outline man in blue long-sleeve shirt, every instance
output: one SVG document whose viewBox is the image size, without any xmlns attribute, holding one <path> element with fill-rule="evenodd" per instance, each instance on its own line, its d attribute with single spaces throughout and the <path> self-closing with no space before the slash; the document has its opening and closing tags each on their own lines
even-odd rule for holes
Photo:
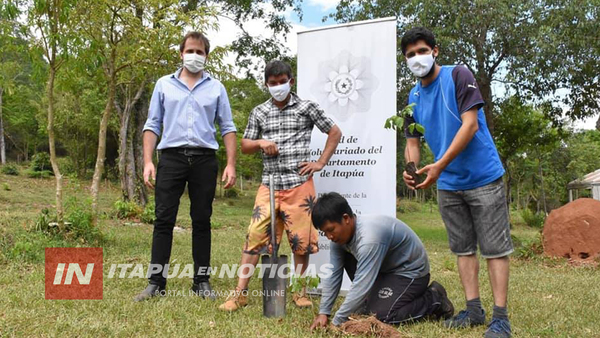
<svg viewBox="0 0 600 338">
<path fill-rule="evenodd" d="M 313 223 L 332 241 L 330 249 L 330 262 L 333 266 L 331 275 L 323 281 L 322 296 L 319 313 L 310 328 L 325 327 L 341 286 L 344 268 L 353 282 L 345 300 L 333 318 L 332 324 L 338 326 L 348 320 L 348 316 L 353 313 L 372 313 L 380 320 L 387 323 L 394 324 L 426 318 L 448 318 L 453 315 L 454 309 L 442 285 L 434 281 L 429 285 L 429 263 L 425 249 L 419 238 L 407 225 L 393 217 L 378 215 L 355 215 L 344 197 L 336 193 L 327 193 L 320 197 L 313 209 L 312 216 Z"/>
<path fill-rule="evenodd" d="M 156 295 L 165 289 L 175 222 L 181 197 L 187 184 L 191 203 L 190 214 L 192 221 L 192 251 L 194 262 L 194 274 L 192 290 L 200 295 L 215 299 L 209 283 L 209 272 L 211 243 L 210 220 L 216 187 L 218 164 L 215 152 L 218 148 L 215 123 L 219 125 L 227 153 L 227 164 L 223 171 L 222 181 L 226 181 L 225 189 L 235 185 L 236 132 L 226 91 L 223 85 L 203 70 L 210 50 L 209 40 L 200 32 L 191 32 L 185 36 L 180 46 L 183 67 L 173 74 L 165 76 L 158 80 L 155 86 L 143 135 L 144 179 L 147 186 L 154 188 L 151 178 L 156 182 L 155 215 L 151 263 L 149 271 L 149 286 L 134 299 L 140 301 Z M 157 148 L 161 152 L 157 170 L 152 161 L 152 154 L 162 130 L 162 136 Z"/>
</svg>

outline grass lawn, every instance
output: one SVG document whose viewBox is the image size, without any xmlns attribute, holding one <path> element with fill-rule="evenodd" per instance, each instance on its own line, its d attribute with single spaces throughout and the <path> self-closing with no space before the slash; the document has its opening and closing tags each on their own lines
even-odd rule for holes
<svg viewBox="0 0 600 338">
<path fill-rule="evenodd" d="M 143 303 L 133 303 L 132 297 L 146 286 L 146 279 L 107 279 L 110 263 L 149 264 L 152 227 L 148 225 L 133 225 L 129 222 L 111 218 L 114 203 L 120 195 L 117 186 L 102 184 L 101 207 L 104 215 L 100 226 L 107 237 L 101 245 L 104 251 L 104 300 L 44 300 L 44 248 L 48 246 L 89 246 L 72 240 L 61 240 L 32 230 L 41 209 L 52 206 L 54 199 L 54 181 L 50 179 L 34 179 L 0 174 L 0 336 L 116 336 L 127 337 L 150 336 L 251 337 L 285 337 L 330 336 L 327 332 L 312 333 L 307 329 L 319 308 L 299 310 L 289 303 L 286 319 L 266 319 L 262 317 L 262 300 L 252 296 L 249 306 L 233 314 L 220 312 L 217 308 L 223 299 L 212 302 L 189 296 L 164 297 Z M 515 337 L 600 337 L 600 269 L 591 267 L 573 267 L 563 260 L 553 260 L 538 257 L 528 260 L 512 259 L 509 299 L 509 312 Z M 445 229 L 437 211 L 428 206 L 414 212 L 399 213 L 398 217 L 411 226 L 424 242 L 430 258 L 432 279 L 440 281 L 446 288 L 457 309 L 463 308 L 465 304 L 454 257 L 448 251 Z M 246 190 L 242 196 L 233 199 L 217 198 L 214 203 L 212 254 L 212 266 L 239 263 L 242 246 L 253 203 L 253 190 Z M 175 233 L 171 262 L 183 264 L 192 263 L 189 209 L 189 201 L 186 196 L 182 201 L 177 223 L 184 231 Z M 439 323 L 428 322 L 401 327 L 400 331 L 407 337 L 482 337 L 484 327 L 457 331 L 443 329 Z M 65 196 L 77 196 L 82 201 L 88 197 L 88 182 L 66 181 Z M 485 308 L 491 313 L 492 299 L 484 260 L 480 280 L 482 300 Z M 517 224 L 512 233 L 519 239 L 531 240 L 538 236 L 538 230 Z M 187 293 L 191 280 L 175 278 L 169 281 L 168 289 Z M 215 290 L 224 291 L 235 287 L 237 280 L 213 278 L 211 282 Z M 261 290 L 261 282 L 255 278 L 250 285 L 251 290 Z M 289 254 L 289 245 L 283 244 L 281 252 Z"/>
</svg>

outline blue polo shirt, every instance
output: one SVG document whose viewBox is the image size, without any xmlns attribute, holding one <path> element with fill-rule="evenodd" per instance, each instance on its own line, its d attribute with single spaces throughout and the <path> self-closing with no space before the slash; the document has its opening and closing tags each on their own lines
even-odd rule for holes
<svg viewBox="0 0 600 338">
<path fill-rule="evenodd" d="M 450 146 L 462 124 L 461 114 L 475 107 L 478 107 L 478 119 L 479 129 L 466 147 L 445 169 L 441 174 L 437 182 L 438 189 L 455 191 L 472 189 L 486 185 L 503 176 L 504 172 L 498 153 L 486 123 L 485 115 L 482 108 L 484 103 L 476 82 L 471 72 L 464 66 L 442 66 L 439 74 L 435 80 L 424 88 L 419 81 L 409 94 L 408 104 L 415 103 L 413 118 L 405 119 L 405 134 L 407 138 L 424 136 L 437 161 L 442 157 Z M 406 127 L 412 122 L 416 122 L 424 126 L 426 134 L 420 135 L 416 130 L 410 133 Z"/>
</svg>

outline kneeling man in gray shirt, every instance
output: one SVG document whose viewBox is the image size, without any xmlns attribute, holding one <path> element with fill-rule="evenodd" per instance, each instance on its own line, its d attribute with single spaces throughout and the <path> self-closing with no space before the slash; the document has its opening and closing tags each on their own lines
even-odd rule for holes
<svg viewBox="0 0 600 338">
<path fill-rule="evenodd" d="M 395 218 L 381 215 L 355 215 L 344 197 L 334 192 L 325 194 L 318 199 L 312 211 L 312 220 L 315 227 L 321 230 L 332 241 L 330 249 L 330 262 L 333 266 L 331 276 L 323 280 L 322 295 L 319 313 L 310 329 L 326 326 L 342 283 L 343 273 L 345 269 L 353 283 L 343 303 L 332 320 L 332 324 L 338 326 L 345 322 L 351 313 L 373 314 L 380 320 L 387 323 L 394 324 L 428 318 L 438 319 L 449 318 L 453 315 L 454 309 L 442 285 L 434 281 L 429 285 L 430 275 L 428 258 L 424 247 L 418 236 L 404 223 Z"/>
</svg>

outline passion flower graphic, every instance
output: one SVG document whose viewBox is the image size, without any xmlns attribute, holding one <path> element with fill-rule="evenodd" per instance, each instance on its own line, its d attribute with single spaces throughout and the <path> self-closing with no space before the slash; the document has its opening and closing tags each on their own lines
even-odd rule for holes
<svg viewBox="0 0 600 338">
<path fill-rule="evenodd" d="M 378 86 L 378 81 L 371 72 L 371 60 L 366 57 L 356 57 L 347 51 L 342 51 L 337 57 L 319 64 L 319 74 L 317 80 L 313 83 L 312 92 L 326 112 L 331 114 L 344 121 L 349 118 L 352 114 L 359 113 L 363 113 L 369 111 L 371 104 L 371 96 Z"/>
</svg>

